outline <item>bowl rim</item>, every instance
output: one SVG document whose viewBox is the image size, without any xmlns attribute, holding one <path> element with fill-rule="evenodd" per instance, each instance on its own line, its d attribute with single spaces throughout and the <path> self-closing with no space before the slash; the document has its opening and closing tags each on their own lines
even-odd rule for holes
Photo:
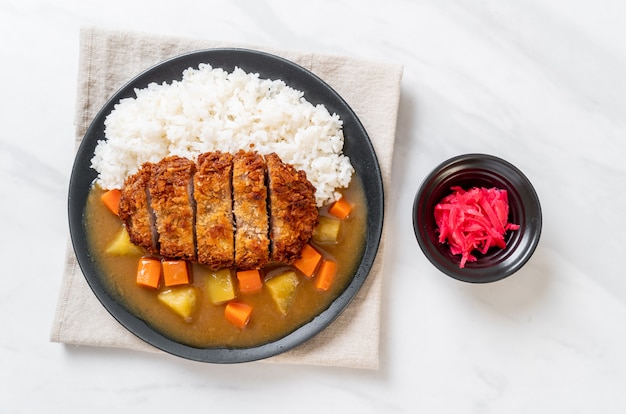
<svg viewBox="0 0 626 414">
<path fill-rule="evenodd" d="M 482 153 L 469 153 L 454 156 L 440 163 L 423 180 L 415 196 L 412 213 L 414 232 L 420 248 L 429 261 L 439 270 L 445 274 L 460 281 L 471 283 L 490 283 L 506 278 L 524 266 L 533 254 L 539 242 L 542 228 L 542 213 L 539 198 L 531 182 L 523 172 L 511 163 L 494 155 Z M 516 221 L 520 221 L 520 229 L 507 234 L 507 248 L 488 253 L 490 262 L 488 264 L 482 255 L 477 262 L 466 264 L 465 268 L 459 268 L 460 256 L 453 256 L 444 244 L 438 243 L 432 236 L 436 230 L 432 210 L 445 193 L 449 193 L 452 182 L 462 183 L 477 182 L 498 184 L 493 186 L 507 189 L 509 196 L 510 214 L 515 216 Z M 471 186 L 483 186 L 479 184 Z"/>
</svg>

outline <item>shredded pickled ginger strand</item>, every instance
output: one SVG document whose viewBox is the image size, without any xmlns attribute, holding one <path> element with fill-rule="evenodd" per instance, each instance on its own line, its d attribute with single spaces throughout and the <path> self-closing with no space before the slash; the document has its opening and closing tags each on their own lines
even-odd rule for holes
<svg viewBox="0 0 626 414">
<path fill-rule="evenodd" d="M 434 214 L 439 233 L 438 241 L 449 245 L 452 254 L 461 255 L 460 268 L 464 268 L 467 262 L 474 262 L 478 258 L 473 254 L 475 250 L 485 255 L 491 247 L 506 248 L 505 235 L 507 231 L 519 229 L 519 225 L 508 222 L 509 211 L 508 194 L 506 190 L 495 188 L 483 188 L 475 187 L 467 191 L 456 185 L 450 189 L 454 192 L 444 198 L 435 206 Z"/>
</svg>

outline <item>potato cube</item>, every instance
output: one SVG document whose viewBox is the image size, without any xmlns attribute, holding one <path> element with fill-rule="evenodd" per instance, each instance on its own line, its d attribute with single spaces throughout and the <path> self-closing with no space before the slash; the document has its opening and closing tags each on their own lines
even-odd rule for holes
<svg viewBox="0 0 626 414">
<path fill-rule="evenodd" d="M 235 289 L 230 269 L 222 269 L 215 271 L 210 271 L 207 280 L 207 290 L 210 301 L 215 305 L 218 305 L 229 301 L 235 298 Z"/>
<path fill-rule="evenodd" d="M 162 291 L 158 295 L 159 302 L 160 301 L 182 317 L 188 322 L 190 321 L 197 302 L 197 293 L 195 288 L 191 286 L 185 286 Z"/>
<path fill-rule="evenodd" d="M 337 243 L 338 241 L 341 224 L 341 220 L 334 218 L 324 216 L 320 216 L 318 225 L 315 229 L 312 237 L 314 241 L 321 243 Z"/>
<path fill-rule="evenodd" d="M 138 246 L 134 245 L 131 241 L 128 233 L 125 227 L 123 227 L 107 247 L 105 251 L 107 254 L 116 255 L 143 255 L 143 250 Z"/>
<path fill-rule="evenodd" d="M 287 271 L 266 281 L 265 284 L 278 309 L 284 317 L 287 313 L 287 312 L 295 297 L 297 287 L 299 283 L 299 279 L 297 275 L 294 271 Z"/>
</svg>

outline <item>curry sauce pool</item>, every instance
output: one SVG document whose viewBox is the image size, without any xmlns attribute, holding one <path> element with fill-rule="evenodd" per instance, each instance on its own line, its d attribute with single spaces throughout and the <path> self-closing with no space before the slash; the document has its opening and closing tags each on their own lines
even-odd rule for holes
<svg viewBox="0 0 626 414">
<path fill-rule="evenodd" d="M 299 282 L 293 303 L 286 314 L 281 314 L 265 285 L 258 293 L 244 294 L 237 292 L 237 299 L 252 306 L 254 310 L 250 321 L 244 329 L 236 327 L 223 318 L 225 305 L 213 305 L 209 300 L 207 290 L 210 271 L 206 266 L 196 264 L 190 265 L 191 281 L 189 285 L 196 288 L 198 303 L 189 323 L 160 302 L 157 297 L 158 293 L 168 288 L 163 286 L 158 289 L 145 288 L 136 284 L 137 263 L 142 254 L 118 256 L 106 253 L 107 247 L 123 227 L 120 219 L 109 211 L 100 200 L 103 190 L 96 185 L 90 190 L 85 217 L 90 252 L 95 258 L 103 284 L 110 295 L 114 297 L 130 312 L 143 320 L 155 330 L 178 342 L 199 348 L 218 347 L 247 348 L 270 342 L 283 337 L 312 319 L 329 306 L 350 282 L 362 257 L 366 232 L 366 222 L 367 210 L 362 185 L 356 175 L 347 189 L 343 190 L 343 197 L 351 202 L 353 208 L 349 217 L 341 222 L 341 231 L 337 244 L 325 244 L 314 240 L 311 244 L 327 258 L 331 259 L 338 264 L 336 280 L 328 291 L 321 291 L 315 288 L 315 278 L 307 278 L 297 271 Z M 261 271 L 265 280 L 292 268 L 284 266 L 268 266 Z M 324 207 L 319 209 L 320 218 L 329 217 L 328 208 Z"/>
</svg>

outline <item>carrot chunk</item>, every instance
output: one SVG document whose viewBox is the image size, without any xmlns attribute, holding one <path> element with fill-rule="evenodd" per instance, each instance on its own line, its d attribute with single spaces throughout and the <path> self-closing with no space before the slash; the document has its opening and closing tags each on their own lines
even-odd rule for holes
<svg viewBox="0 0 626 414">
<path fill-rule="evenodd" d="M 115 215 L 119 215 L 119 204 L 121 196 L 121 190 L 117 189 L 112 189 L 107 191 L 101 196 L 101 200 Z"/>
<path fill-rule="evenodd" d="M 312 277 L 322 258 L 322 255 L 314 248 L 310 244 L 306 244 L 303 248 L 301 252 L 300 257 L 294 261 L 293 266 L 300 270 L 304 275 L 308 277 Z"/>
<path fill-rule="evenodd" d="M 337 267 L 336 261 L 325 260 L 321 265 L 316 277 L 315 286 L 318 290 L 326 291 L 330 289 L 335 279 Z"/>
<path fill-rule="evenodd" d="M 250 320 L 252 312 L 252 307 L 246 303 L 235 301 L 231 301 L 226 305 L 224 313 L 226 320 L 238 327 L 243 328 L 247 325 Z"/>
<path fill-rule="evenodd" d="M 342 198 L 336 201 L 331 205 L 329 209 L 329 213 L 340 219 L 344 219 L 348 217 L 352 210 L 352 205 L 346 200 L 342 196 Z"/>
<path fill-rule="evenodd" d="M 136 283 L 140 285 L 154 288 L 158 288 L 160 279 L 161 269 L 161 265 L 160 260 L 153 258 L 147 257 L 143 257 L 139 260 L 136 279 Z"/>
<path fill-rule="evenodd" d="M 263 280 L 262 282 L 260 271 L 256 269 L 249 270 L 237 271 L 237 277 L 239 284 L 239 289 L 241 293 L 252 293 L 260 291 L 263 285 Z"/>
<path fill-rule="evenodd" d="M 162 262 L 164 281 L 165 286 L 172 286 L 185 284 L 189 284 L 189 275 L 186 262 L 182 260 L 163 260 Z"/>
</svg>

